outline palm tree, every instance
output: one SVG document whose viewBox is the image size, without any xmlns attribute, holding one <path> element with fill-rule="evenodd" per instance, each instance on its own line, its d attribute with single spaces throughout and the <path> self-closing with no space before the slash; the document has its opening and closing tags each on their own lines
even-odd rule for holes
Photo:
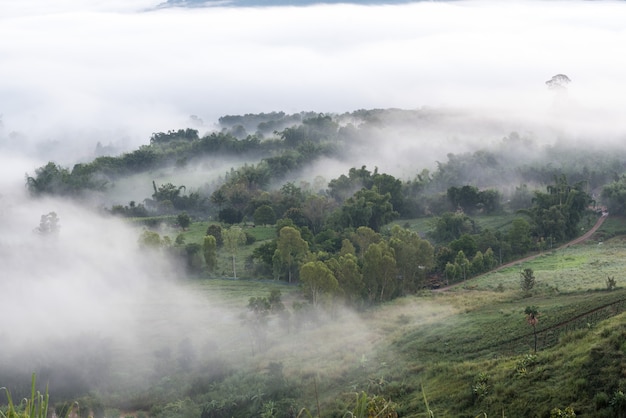
<svg viewBox="0 0 626 418">
<path fill-rule="evenodd" d="M 538 317 L 539 313 L 537 307 L 533 306 L 527 306 L 525 310 L 526 317 L 527 323 L 533 327 L 534 339 L 534 352 L 537 353 L 537 337 L 536 326 L 538 322 Z"/>
</svg>

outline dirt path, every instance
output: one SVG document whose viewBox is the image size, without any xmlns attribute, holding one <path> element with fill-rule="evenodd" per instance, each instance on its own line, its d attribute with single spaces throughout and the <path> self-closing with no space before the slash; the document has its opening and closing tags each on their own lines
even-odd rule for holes
<svg viewBox="0 0 626 418">
<path fill-rule="evenodd" d="M 608 216 L 605 212 L 597 221 L 591 229 L 581 236 L 558 247 L 551 249 L 550 252 L 553 251 L 558 250 L 581 243 L 589 239 L 600 227 Z M 547 252 L 541 252 L 536 254 L 509 262 L 501 265 L 492 270 L 484 274 L 492 273 L 515 265 L 529 261 L 546 253 Z M 482 276 L 483 275 L 479 275 L 461 282 L 436 289 L 433 289 L 433 292 L 443 292 L 460 285 L 464 285 L 469 281 Z"/>
</svg>

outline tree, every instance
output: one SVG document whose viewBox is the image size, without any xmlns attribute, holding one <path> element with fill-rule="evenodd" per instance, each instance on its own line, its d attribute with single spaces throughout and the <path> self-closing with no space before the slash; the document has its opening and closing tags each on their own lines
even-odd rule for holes
<svg viewBox="0 0 626 418">
<path fill-rule="evenodd" d="M 367 293 L 370 301 L 381 301 L 389 300 L 393 298 L 397 289 L 396 261 L 393 249 L 384 240 L 378 243 L 369 245 L 364 255 L 363 266 L 363 277 Z"/>
<path fill-rule="evenodd" d="M 327 198 L 323 196 L 312 195 L 307 197 L 302 206 L 302 213 L 307 219 L 313 233 L 316 234 L 321 231 L 327 215 L 331 208 L 331 201 Z"/>
<path fill-rule="evenodd" d="M 254 355 L 254 346 L 258 347 L 260 352 L 267 347 L 267 328 L 269 315 L 278 314 L 282 316 L 286 313 L 284 305 L 281 300 L 281 290 L 273 289 L 268 297 L 251 297 L 248 302 L 248 311 L 252 314 L 251 317 L 246 317 L 245 321 L 249 324 L 252 335 L 253 353 Z"/>
<path fill-rule="evenodd" d="M 537 353 L 537 337 L 536 326 L 538 322 L 538 314 L 539 316 L 538 308 L 534 306 L 527 306 L 524 312 L 526 316 L 527 323 L 533 327 L 534 341 L 534 352 Z"/>
<path fill-rule="evenodd" d="M 370 228 L 366 226 L 362 226 L 357 228 L 355 232 L 351 236 L 351 241 L 357 246 L 359 258 L 362 260 L 367 249 L 371 244 L 380 242 L 382 239 L 381 235 Z"/>
<path fill-rule="evenodd" d="M 484 257 L 482 253 L 483 252 L 477 251 L 473 258 L 472 257 L 471 266 L 471 271 L 473 275 L 476 275 L 481 273 L 485 270 Z"/>
<path fill-rule="evenodd" d="M 144 230 L 141 234 L 139 238 L 139 243 L 142 248 L 150 248 L 155 249 L 160 248 L 163 244 L 160 235 L 156 232 L 148 230 Z"/>
<path fill-rule="evenodd" d="M 216 269 L 217 265 L 217 245 L 215 237 L 211 235 L 205 235 L 203 242 L 203 254 L 208 271 L 212 272 Z"/>
<path fill-rule="evenodd" d="M 26 180 L 28 191 L 35 196 L 47 194 L 58 194 L 63 195 L 70 192 L 69 181 L 70 173 L 68 169 L 56 164 L 53 162 L 49 162 L 44 166 L 36 169 L 34 177 L 27 175 Z"/>
<path fill-rule="evenodd" d="M 477 250 L 477 245 L 475 240 L 472 235 L 468 234 L 462 234 L 459 238 L 449 243 L 448 245 L 451 250 L 456 253 L 459 251 L 463 251 L 467 257 L 473 257 Z"/>
<path fill-rule="evenodd" d="M 579 182 L 573 185 L 568 184 L 565 174 L 554 178 L 554 183 L 547 186 L 547 193 L 536 191 L 532 208 L 524 212 L 529 215 L 535 224 L 537 236 L 546 238 L 551 237 L 556 240 L 571 239 L 577 235 L 579 223 L 592 201 L 591 197 L 584 191 L 585 182 Z"/>
<path fill-rule="evenodd" d="M 253 217 L 255 225 L 273 225 L 276 221 L 276 215 L 274 211 L 271 206 L 267 205 L 260 205 L 254 212 Z"/>
<path fill-rule="evenodd" d="M 277 246 L 274 259 L 277 264 L 285 267 L 287 271 L 288 282 L 292 283 L 293 277 L 299 263 L 304 260 L 305 255 L 308 251 L 308 243 L 302 239 L 300 232 L 296 229 L 289 226 L 284 226 L 280 231 L 277 240 Z"/>
<path fill-rule="evenodd" d="M 46 236 L 54 236 L 58 235 L 60 228 L 59 219 L 56 212 L 50 212 L 47 214 L 41 215 L 39 227 L 36 228 L 36 231 L 40 234 Z"/>
<path fill-rule="evenodd" d="M 303 264 L 300 269 L 300 283 L 305 295 L 311 302 L 314 307 L 318 306 L 323 296 L 332 294 L 338 289 L 338 282 L 330 269 L 321 261 L 314 261 Z"/>
<path fill-rule="evenodd" d="M 223 231 L 224 245 L 232 259 L 233 277 L 237 280 L 236 265 L 236 257 L 238 253 L 239 246 L 245 244 L 246 240 L 246 236 L 241 227 L 237 226 L 231 226 L 230 228 Z"/>
<path fill-rule="evenodd" d="M 456 255 L 454 263 L 462 280 L 466 280 L 471 270 L 471 264 L 463 251 L 461 250 Z"/>
<path fill-rule="evenodd" d="M 517 218 L 512 221 L 511 227 L 507 234 L 507 239 L 511 245 L 511 249 L 514 254 L 522 255 L 528 252 L 531 248 L 532 241 L 531 238 L 531 228 L 528 222 L 522 218 Z"/>
<path fill-rule="evenodd" d="M 520 272 L 520 286 L 522 291 L 526 292 L 530 292 L 533 288 L 535 284 L 535 280 L 534 271 L 530 268 L 526 268 Z"/>
<path fill-rule="evenodd" d="M 347 303 L 354 305 L 363 298 L 363 292 L 364 288 L 363 277 L 359 266 L 357 257 L 352 253 L 347 252 L 336 258 L 332 258 L 326 262 L 327 265 L 334 275 L 337 280 L 339 286 Z M 351 245 L 349 241 L 344 241 Z"/>
<path fill-rule="evenodd" d="M 239 210 L 232 207 L 228 207 L 221 209 L 218 213 L 218 219 L 223 222 L 231 225 L 239 223 L 243 220 L 243 213 Z"/>
<path fill-rule="evenodd" d="M 414 290 L 423 286 L 427 274 L 434 266 L 434 249 L 428 241 L 421 239 L 417 233 L 404 229 L 397 225 L 394 225 L 391 230 L 391 236 L 389 240 L 390 247 L 393 248 L 398 270 L 404 289 L 409 291 Z"/>
<path fill-rule="evenodd" d="M 356 228 L 362 226 L 367 226 L 377 232 L 381 227 L 391 221 L 398 216 L 398 212 L 395 211 L 390 201 L 391 197 L 390 193 L 381 194 L 376 190 L 361 189 L 345 202 L 340 211 L 340 226 Z"/>
<path fill-rule="evenodd" d="M 563 74 L 558 74 L 554 76 L 549 80 L 545 82 L 549 89 L 554 90 L 561 90 L 566 89 L 566 87 L 571 81 L 567 75 Z"/>
<path fill-rule="evenodd" d="M 609 212 L 616 215 L 626 215 L 626 176 L 622 175 L 619 179 L 603 187 L 601 195 L 606 205 Z"/>
<path fill-rule="evenodd" d="M 184 230 L 185 230 L 189 227 L 191 223 L 191 219 L 189 215 L 185 212 L 178 214 L 177 218 L 177 224 Z"/>
<path fill-rule="evenodd" d="M 496 267 L 497 263 L 497 261 L 494 253 L 490 246 L 485 252 L 483 256 L 483 261 L 484 267 L 486 271 L 490 270 Z"/>
<path fill-rule="evenodd" d="M 206 235 L 210 235 L 214 237 L 216 240 L 216 245 L 220 248 L 223 244 L 222 228 L 220 225 L 216 224 L 212 224 L 207 228 Z"/>
<path fill-rule="evenodd" d="M 435 225 L 433 230 L 430 234 L 430 237 L 439 242 L 448 242 L 459 238 L 461 235 L 469 233 L 475 233 L 476 229 L 475 222 L 465 214 L 457 213 L 447 212 L 435 220 Z"/>
</svg>

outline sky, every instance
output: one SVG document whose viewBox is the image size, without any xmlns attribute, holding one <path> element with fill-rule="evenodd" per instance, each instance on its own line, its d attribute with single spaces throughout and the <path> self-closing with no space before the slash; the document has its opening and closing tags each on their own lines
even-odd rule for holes
<svg viewBox="0 0 626 418">
<path fill-rule="evenodd" d="M 554 74 L 565 73 L 572 81 L 568 90 L 569 100 L 591 120 L 582 123 L 596 123 L 601 118 L 621 119 L 626 99 L 626 57 L 622 51 L 626 41 L 626 4 L 622 2 L 488 1 L 421 2 L 391 5 L 328 4 L 297 7 L 245 7 L 157 8 L 162 0 L 4 0 L 0 6 L 0 112 L 3 124 L 0 140 L 5 148 L 44 152 L 40 141 L 76 147 L 81 152 L 92 151 L 97 141 L 130 147 L 147 142 L 151 133 L 188 126 L 191 114 L 203 119 L 205 126 L 199 130 L 209 130 L 221 115 L 278 111 L 315 111 L 331 113 L 370 108 L 460 107 L 520 115 L 543 115 L 550 111 L 554 96 L 544 85 Z"/>
</svg>

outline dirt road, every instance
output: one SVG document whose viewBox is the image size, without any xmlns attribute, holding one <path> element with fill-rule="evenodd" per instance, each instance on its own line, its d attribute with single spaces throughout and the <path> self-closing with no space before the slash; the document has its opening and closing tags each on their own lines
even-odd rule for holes
<svg viewBox="0 0 626 418">
<path fill-rule="evenodd" d="M 558 250 L 581 243 L 589 239 L 600 227 L 608 216 L 608 213 L 604 213 L 597 221 L 591 229 L 581 236 L 558 247 L 551 249 L 550 251 Z M 486 274 L 498 271 L 533 259 L 546 253 L 547 252 L 542 252 L 503 264 L 484 274 Z M 462 282 L 443 287 L 437 289 L 433 289 L 434 292 L 443 292 L 457 286 L 466 284 L 473 279 L 480 277 L 479 275 Z"/>
</svg>

